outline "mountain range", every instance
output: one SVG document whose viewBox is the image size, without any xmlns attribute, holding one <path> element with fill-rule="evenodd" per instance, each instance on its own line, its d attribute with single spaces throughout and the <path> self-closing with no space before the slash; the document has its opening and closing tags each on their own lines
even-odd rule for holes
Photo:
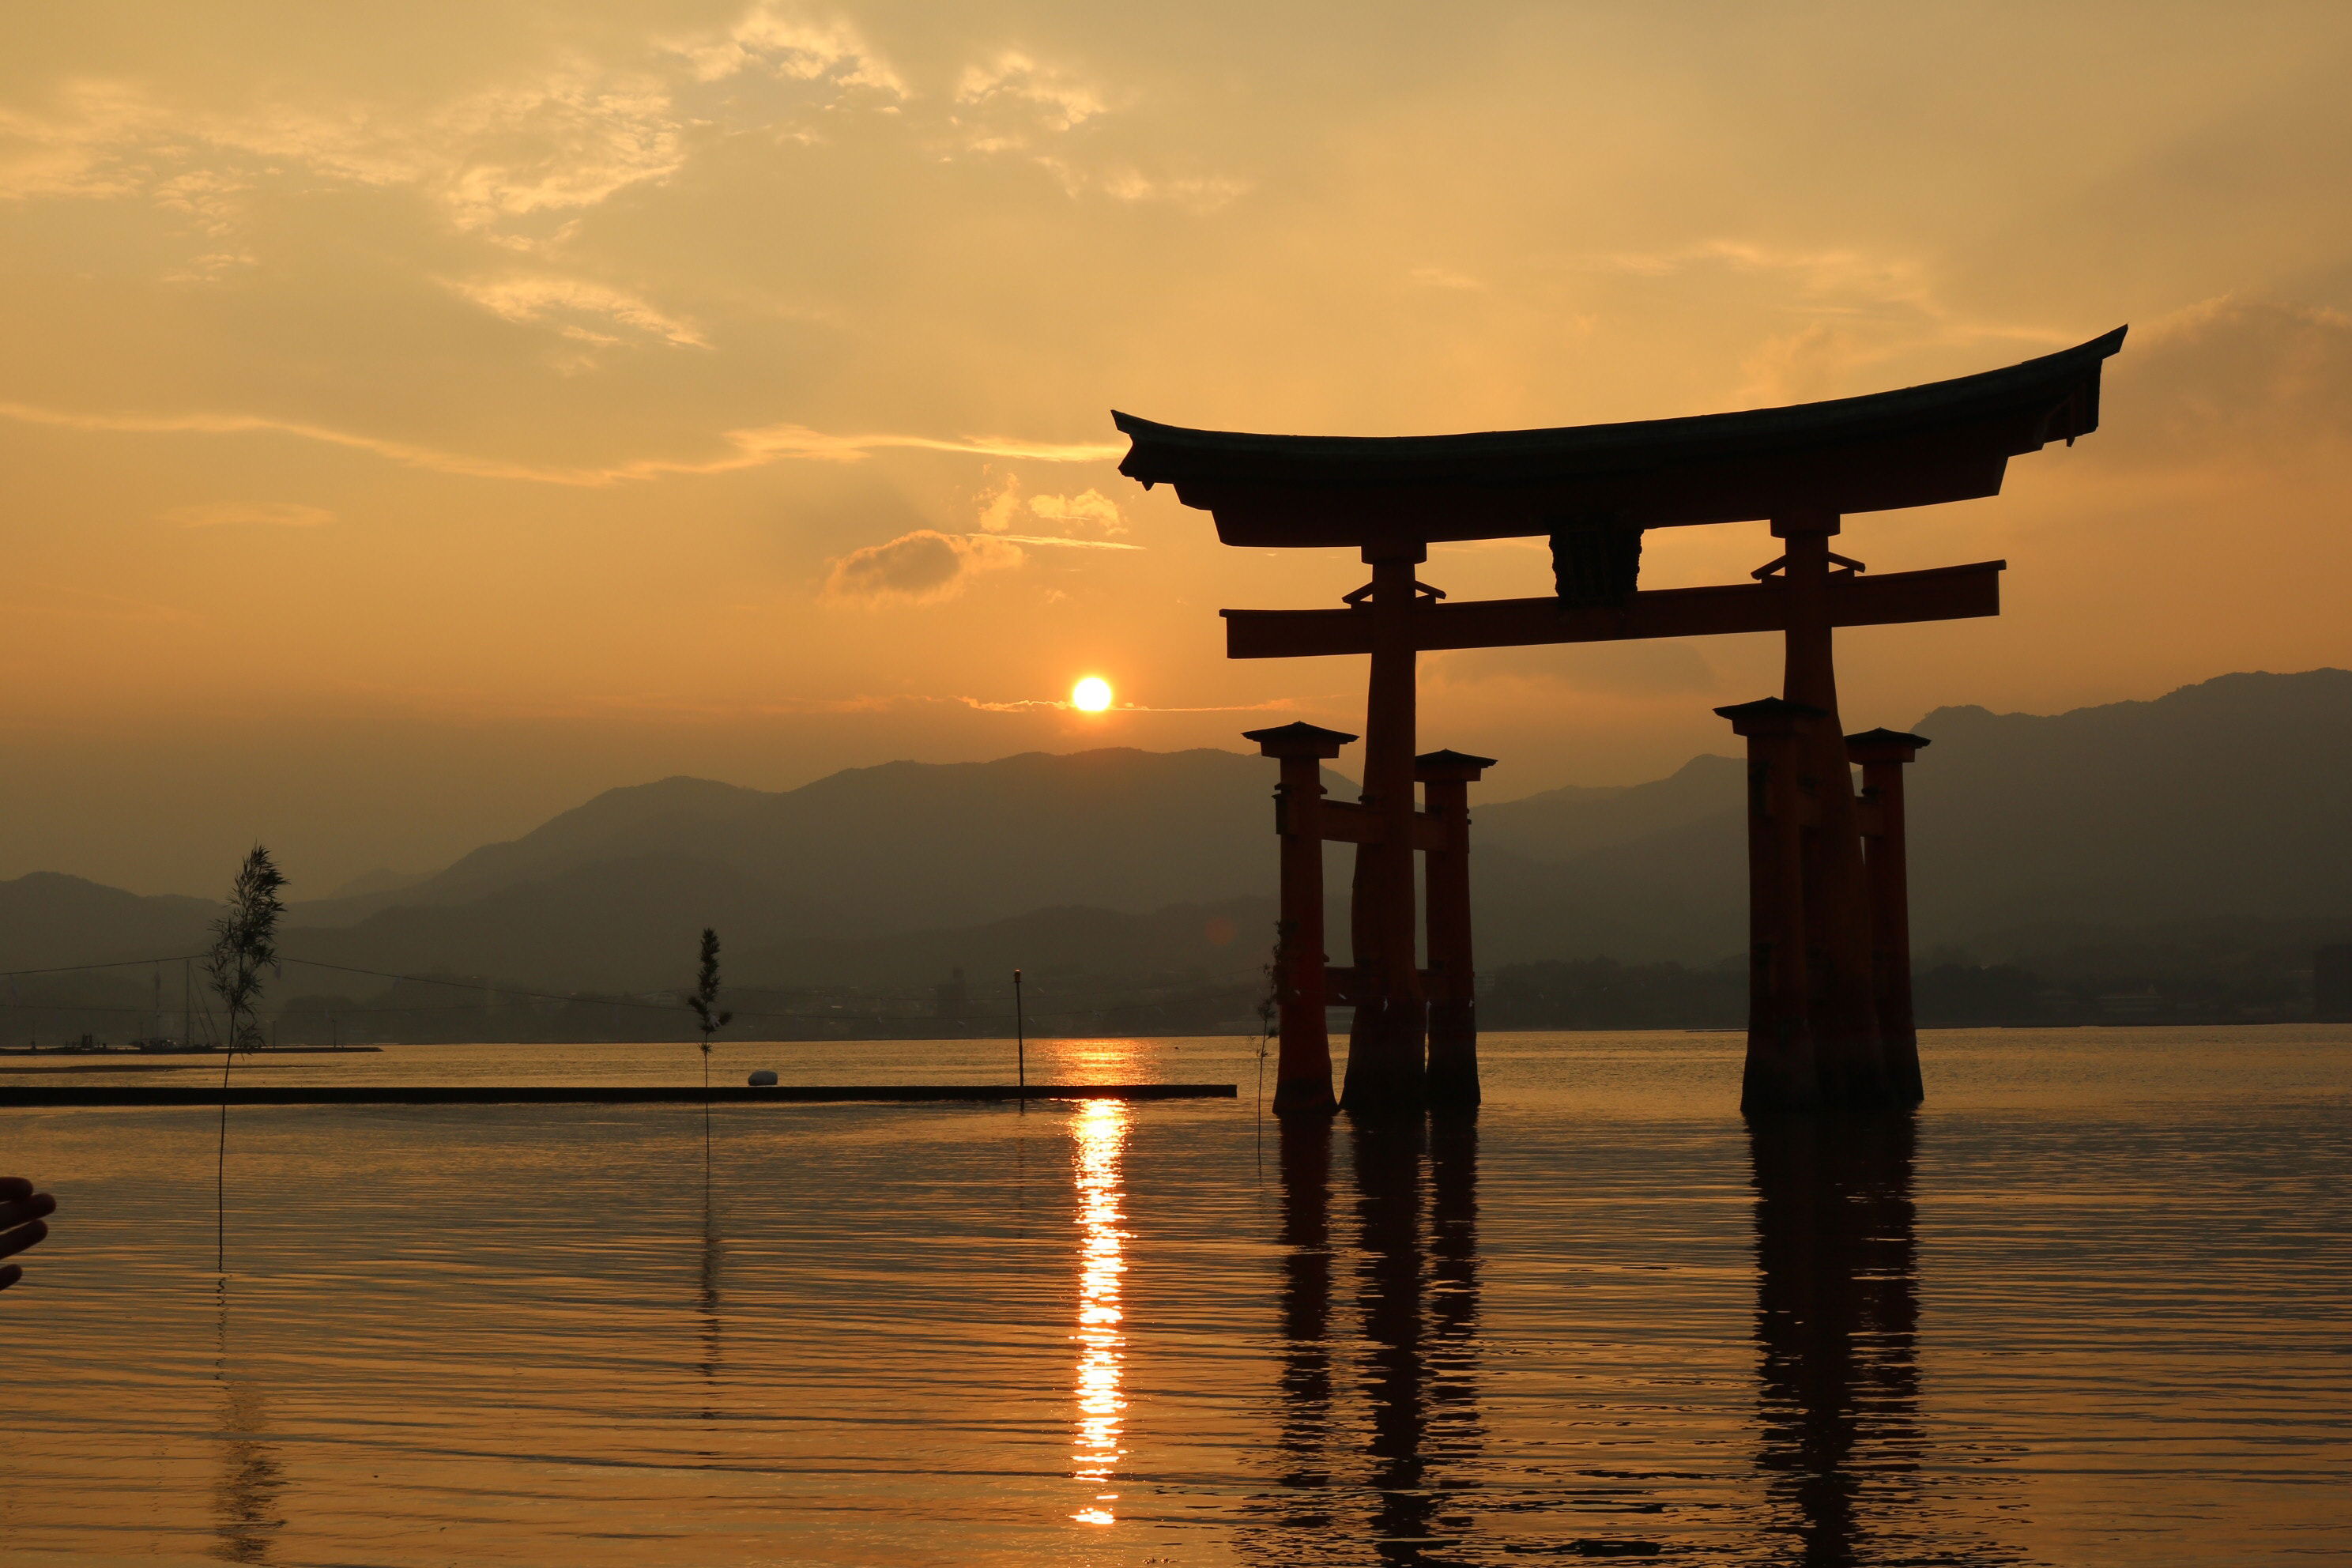
<svg viewBox="0 0 2352 1568">
<path fill-rule="evenodd" d="M 673 988 L 685 979 L 702 925 L 723 931 L 730 975 L 747 984 L 928 985 L 956 966 L 1143 981 L 1246 977 L 1262 963 L 1273 917 L 1272 763 L 1234 752 L 1107 750 L 945 765 L 898 763 L 846 771 L 784 793 L 681 777 L 608 791 L 510 842 L 484 846 L 428 877 L 293 905 L 283 946 L 289 956 L 373 971 L 480 974 L 513 985 L 619 992 Z M 1987 960 L 2136 932 L 2352 932 L 2352 671 L 2228 675 L 2158 698 L 2042 716 L 1939 708 L 1914 727 L 1931 741 L 1909 776 L 1916 942 L 1921 951 Z M 1743 763 L 1701 755 L 1667 778 L 1620 788 L 1566 788 L 1473 807 L 1480 965 L 1590 958 L 1713 964 L 1744 948 Z M 18 970 L 195 951 L 214 906 L 194 898 L 144 898 L 47 872 L 0 884 L 0 966 Z M 1328 857 L 1333 899 L 1344 897 L 1346 862 L 1336 845 Z M 1327 773 L 1334 795 L 1351 798 L 1354 785 Z"/>
</svg>

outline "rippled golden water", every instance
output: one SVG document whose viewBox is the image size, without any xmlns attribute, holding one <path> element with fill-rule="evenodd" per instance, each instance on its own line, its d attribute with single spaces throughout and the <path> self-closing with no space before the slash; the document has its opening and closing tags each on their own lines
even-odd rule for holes
<svg viewBox="0 0 2352 1568">
<path fill-rule="evenodd" d="M 0 1302 L 11 1479 L 0 1490 L 0 1561 L 369 1564 L 1519 1563 L 1618 1554 L 1705 1563 L 2290 1563 L 2352 1559 L 2352 1205 L 2345 1194 L 2352 1030 L 1938 1032 L 1926 1040 L 1932 1101 L 1918 1117 L 1748 1128 L 1736 1116 L 1737 1036 L 1490 1036 L 1486 1111 L 1475 1121 L 1288 1135 L 1253 1116 L 1247 1047 L 1220 1039 L 1033 1046 L 1032 1077 L 1238 1080 L 1238 1102 L 957 1107 L 749 1106 L 702 1113 L 680 1107 L 242 1108 L 231 1113 L 226 1279 L 214 1273 L 212 1111 L 5 1110 L 5 1167 L 37 1174 L 63 1201 L 56 1234 Z M 423 1047 L 237 1067 L 252 1081 L 695 1081 L 693 1047 Z M 804 1082 L 1009 1078 L 1005 1047 L 721 1045 L 719 1079 L 765 1065 Z"/>
</svg>

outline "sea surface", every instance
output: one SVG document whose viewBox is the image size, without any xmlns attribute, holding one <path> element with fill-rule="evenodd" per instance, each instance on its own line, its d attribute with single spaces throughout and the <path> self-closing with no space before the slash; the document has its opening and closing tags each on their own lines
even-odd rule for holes
<svg viewBox="0 0 2352 1568">
<path fill-rule="evenodd" d="M 1487 1105 L 1475 1120 L 1287 1131 L 1254 1107 L 1255 1042 L 1222 1038 L 1031 1043 L 1032 1079 L 1234 1081 L 1237 1100 L 973 1106 L 751 1105 L 695 1106 L 235 1108 L 227 1118 L 226 1207 L 215 1215 L 216 1112 L 176 1110 L 0 1110 L 0 1170 L 33 1174 L 61 1198 L 54 1234 L 0 1301 L 0 1559 L 10 1564 L 1517 1564 L 1615 1556 L 1687 1563 L 2262 1564 L 2352 1561 L 2352 1028 L 1933 1031 L 1922 1042 L 1931 1100 L 1917 1115 L 1746 1125 L 1736 1112 L 1741 1039 L 1728 1034 L 1498 1035 L 1484 1041 Z M 701 1057 L 687 1047 L 420 1047 L 237 1064 L 243 1082 L 699 1082 Z M 1010 1042 L 720 1044 L 716 1080 L 773 1066 L 790 1082 L 1006 1081 Z M 206 1082 L 217 1064 L 159 1065 L 106 1078 L 16 1073 L 0 1082 Z"/>
</svg>

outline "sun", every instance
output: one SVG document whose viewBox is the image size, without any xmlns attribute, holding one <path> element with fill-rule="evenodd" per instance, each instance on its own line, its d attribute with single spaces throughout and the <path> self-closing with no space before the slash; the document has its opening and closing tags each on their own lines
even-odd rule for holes
<svg viewBox="0 0 2352 1568">
<path fill-rule="evenodd" d="M 1071 690 L 1070 706 L 1080 711 L 1094 713 L 1105 712 L 1112 704 L 1113 692 L 1109 683 L 1101 678 L 1090 676 L 1078 680 Z"/>
</svg>

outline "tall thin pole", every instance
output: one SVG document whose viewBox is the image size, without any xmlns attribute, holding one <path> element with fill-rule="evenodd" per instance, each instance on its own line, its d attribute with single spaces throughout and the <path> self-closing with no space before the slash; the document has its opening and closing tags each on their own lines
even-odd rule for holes
<svg viewBox="0 0 2352 1568">
<path fill-rule="evenodd" d="M 1013 971 L 1016 1018 L 1016 1056 L 1019 1085 L 1025 1100 L 1025 1020 L 1023 1000 L 1023 977 L 1021 969 L 1017 968 Z"/>
</svg>

